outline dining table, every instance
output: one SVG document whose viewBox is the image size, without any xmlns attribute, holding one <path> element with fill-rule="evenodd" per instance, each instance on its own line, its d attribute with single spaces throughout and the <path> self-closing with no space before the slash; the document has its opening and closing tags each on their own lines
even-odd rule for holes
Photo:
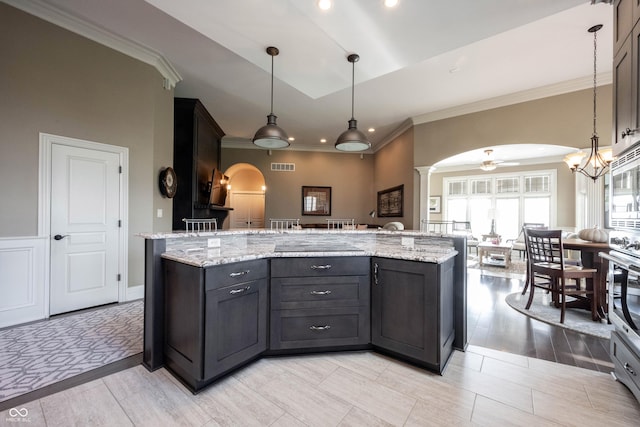
<svg viewBox="0 0 640 427">
<path fill-rule="evenodd" d="M 598 313 L 601 319 L 607 319 L 607 278 L 609 265 L 609 261 L 599 256 L 599 252 L 609 253 L 610 248 L 608 242 L 595 242 L 573 238 L 562 239 L 563 248 L 580 252 L 582 266 L 586 268 L 593 268 L 597 270 L 595 282 L 590 284 L 591 280 L 587 280 L 587 288 L 592 287 Z"/>
</svg>

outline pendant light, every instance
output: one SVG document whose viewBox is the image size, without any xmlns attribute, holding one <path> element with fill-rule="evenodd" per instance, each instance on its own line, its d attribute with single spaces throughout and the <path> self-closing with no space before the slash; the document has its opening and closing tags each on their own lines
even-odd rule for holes
<svg viewBox="0 0 640 427">
<path fill-rule="evenodd" d="M 354 117 L 354 86 L 355 64 L 359 59 L 359 55 L 355 54 L 351 54 L 346 58 L 352 65 L 352 114 L 351 118 L 348 122 L 348 129 L 339 136 L 335 144 L 335 148 L 341 151 L 355 152 L 370 149 L 371 145 L 364 134 L 357 129 L 357 121 Z"/>
<path fill-rule="evenodd" d="M 597 52 L 597 33 L 602 27 L 601 23 L 588 29 L 588 33 L 593 33 L 594 37 L 593 76 L 593 131 L 591 139 L 591 150 L 588 158 L 582 167 L 580 165 L 586 154 L 581 151 L 565 156 L 564 161 L 573 172 L 579 172 L 595 181 L 601 176 L 607 172 L 609 165 L 613 159 L 611 149 L 599 150 L 599 138 L 596 129 L 596 74 Z"/>
<path fill-rule="evenodd" d="M 270 46 L 265 50 L 271 57 L 271 108 L 270 113 L 267 117 L 268 119 L 267 124 L 259 129 L 256 133 L 252 141 L 256 145 L 263 148 L 272 149 L 285 148 L 289 146 L 288 136 L 285 131 L 276 124 L 277 117 L 273 113 L 273 68 L 274 60 L 273 58 L 279 54 L 278 48 Z"/>
</svg>

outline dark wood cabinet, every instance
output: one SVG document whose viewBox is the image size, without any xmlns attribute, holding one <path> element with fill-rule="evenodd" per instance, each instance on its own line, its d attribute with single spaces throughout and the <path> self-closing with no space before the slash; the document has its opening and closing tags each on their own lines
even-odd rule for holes
<svg viewBox="0 0 640 427">
<path fill-rule="evenodd" d="M 349 346 L 367 346 L 370 340 L 370 266 L 368 257 L 307 257 L 272 259 L 271 264 L 271 311 L 270 350 L 334 348 Z"/>
<path fill-rule="evenodd" d="M 409 359 L 414 362 L 441 373 L 453 349 L 453 342 L 455 337 L 454 322 L 454 308 L 453 259 L 442 264 L 436 264 L 381 258 L 373 258 L 372 305 L 372 317 L 371 342 L 375 347 Z"/>
<path fill-rule="evenodd" d="M 613 74 L 613 89 L 614 97 L 613 114 L 614 118 L 612 143 L 613 147 L 613 154 L 617 156 L 626 151 L 640 141 L 640 25 L 637 21 L 640 17 L 640 0 L 617 0 L 614 5 L 614 51 Z"/>
<path fill-rule="evenodd" d="M 614 53 L 619 51 L 626 39 L 628 38 L 637 19 L 634 15 L 638 8 L 639 0 L 616 0 L 613 5 L 614 21 L 613 35 L 614 49 Z"/>
<path fill-rule="evenodd" d="M 182 98 L 174 98 L 174 168 L 178 182 L 176 194 L 173 200 L 173 230 L 185 230 L 183 218 L 217 218 L 220 229 L 229 209 L 210 204 L 211 181 L 214 168 L 220 168 L 221 150 L 221 140 L 225 134 L 198 99 Z"/>
<path fill-rule="evenodd" d="M 615 56 L 613 66 L 613 85 L 614 97 L 613 114 L 614 118 L 613 129 L 613 154 L 616 156 L 622 153 L 632 145 L 632 138 L 623 136 L 627 129 L 634 129 L 634 124 L 632 119 L 633 109 L 633 92 L 632 88 L 633 78 L 633 56 L 631 38 L 627 38 L 625 42 Z"/>
<path fill-rule="evenodd" d="M 183 382 L 193 390 L 197 391 L 223 374 L 254 359 L 268 348 L 268 260 L 258 260 L 228 264 L 204 269 L 165 259 L 166 328 L 165 362 L 168 367 L 178 375 Z"/>
<path fill-rule="evenodd" d="M 455 257 L 441 264 L 364 256 L 346 257 L 339 256 L 260 259 L 202 268 L 167 259 L 162 260 L 164 275 L 164 340 L 163 364 L 195 393 L 225 374 L 263 355 L 363 349 L 373 348 L 441 373 L 452 352 L 455 337 L 459 286 L 454 286 Z"/>
</svg>

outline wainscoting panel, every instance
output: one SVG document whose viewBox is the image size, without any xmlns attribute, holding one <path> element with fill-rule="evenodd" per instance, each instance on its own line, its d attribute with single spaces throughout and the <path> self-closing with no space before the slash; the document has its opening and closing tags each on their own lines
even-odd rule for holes
<svg viewBox="0 0 640 427">
<path fill-rule="evenodd" d="M 0 238 L 0 327 L 5 327 L 41 319 L 47 317 L 48 312 L 45 305 L 47 284 L 46 265 L 46 238 L 30 237 L 14 237 L 10 238 Z"/>
</svg>

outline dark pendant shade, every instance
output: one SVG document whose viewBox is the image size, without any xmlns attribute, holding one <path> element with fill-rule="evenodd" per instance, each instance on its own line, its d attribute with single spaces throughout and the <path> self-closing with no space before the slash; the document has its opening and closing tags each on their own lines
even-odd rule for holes
<svg viewBox="0 0 640 427">
<path fill-rule="evenodd" d="M 357 120 L 352 118 L 349 122 L 349 128 L 340 135 L 336 141 L 335 148 L 342 151 L 353 151 L 353 152 L 366 150 L 370 148 L 371 146 L 364 133 L 357 129 Z"/>
<path fill-rule="evenodd" d="M 253 139 L 253 143 L 260 147 L 271 149 L 285 148 L 289 146 L 288 137 L 285 131 L 276 124 L 277 117 L 272 113 L 267 116 L 268 120 L 268 123 L 257 131 Z"/>
</svg>

